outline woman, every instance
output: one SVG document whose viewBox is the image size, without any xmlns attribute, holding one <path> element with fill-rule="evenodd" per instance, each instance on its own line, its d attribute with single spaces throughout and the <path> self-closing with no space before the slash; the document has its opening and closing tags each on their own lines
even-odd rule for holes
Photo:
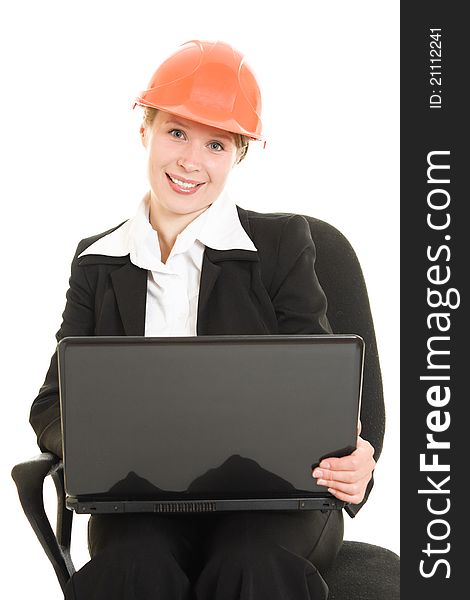
<svg viewBox="0 0 470 600">
<path fill-rule="evenodd" d="M 141 203 L 134 218 L 102 234 L 80 241 L 73 261 L 65 311 L 57 339 L 72 335 L 203 335 L 329 333 L 325 299 L 314 270 L 315 250 L 307 222 L 300 216 L 265 215 L 236 207 L 223 192 L 230 171 L 245 157 L 250 139 L 261 140 L 260 95 L 254 75 L 241 54 L 225 43 L 192 41 L 183 45 L 158 68 L 147 89 L 136 101 L 145 108 L 140 135 L 147 154 L 150 190 Z M 306 599 L 327 598 L 328 589 L 320 573 L 331 565 L 342 543 L 343 526 L 341 511 L 299 513 L 263 513 L 247 512 L 219 515 L 96 515 L 89 521 L 90 562 L 71 578 L 66 591 L 66 599 L 152 598 L 173 599 Z M 333 495 L 354 505 L 363 502 L 370 490 L 374 464 L 372 446 L 358 435 L 357 449 L 352 455 L 323 461 L 313 474 Z M 62 455 L 56 359 L 54 355 L 44 384 L 32 407 L 31 420 L 41 448 Z"/>
</svg>

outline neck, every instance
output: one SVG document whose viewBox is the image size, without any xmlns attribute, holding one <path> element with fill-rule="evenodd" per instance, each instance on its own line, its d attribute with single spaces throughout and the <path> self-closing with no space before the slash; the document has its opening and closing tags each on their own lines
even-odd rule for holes
<svg viewBox="0 0 470 600">
<path fill-rule="evenodd" d="M 149 204 L 149 220 L 153 229 L 158 232 L 158 236 L 162 258 L 162 262 L 165 262 L 169 255 L 178 235 L 196 218 L 205 211 L 208 207 L 199 210 L 188 214 L 178 214 L 167 210 L 156 202 L 150 191 L 147 200 Z"/>
</svg>

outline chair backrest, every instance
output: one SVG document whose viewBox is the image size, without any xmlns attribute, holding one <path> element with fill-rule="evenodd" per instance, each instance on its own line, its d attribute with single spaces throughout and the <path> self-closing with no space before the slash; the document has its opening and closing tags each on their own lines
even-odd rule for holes
<svg viewBox="0 0 470 600">
<path fill-rule="evenodd" d="M 364 277 L 357 257 L 351 245 L 344 235 L 331 225 L 321 220 L 304 215 L 310 226 L 311 233 L 317 250 L 316 273 L 328 300 L 328 308 L 327 315 L 334 333 L 354 333 L 360 335 L 365 341 L 365 359 L 361 417 L 363 437 L 374 446 L 376 459 L 381 454 L 385 424 L 385 414 L 381 373 L 373 321 Z"/>
</svg>

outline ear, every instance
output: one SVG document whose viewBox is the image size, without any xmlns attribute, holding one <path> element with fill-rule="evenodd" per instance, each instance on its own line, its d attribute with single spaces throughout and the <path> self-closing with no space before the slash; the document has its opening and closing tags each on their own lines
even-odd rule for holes
<svg viewBox="0 0 470 600">
<path fill-rule="evenodd" d="M 147 128 L 143 122 L 140 127 L 139 134 L 140 132 L 141 141 L 144 147 L 146 148 L 147 146 Z"/>
</svg>

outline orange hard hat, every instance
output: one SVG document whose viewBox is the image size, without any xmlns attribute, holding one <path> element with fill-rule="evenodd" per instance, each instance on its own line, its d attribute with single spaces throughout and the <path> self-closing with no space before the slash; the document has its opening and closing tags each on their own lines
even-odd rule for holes
<svg viewBox="0 0 470 600">
<path fill-rule="evenodd" d="M 255 76 L 241 53 L 228 44 L 220 41 L 215 42 L 192 40 L 184 44 L 160 65 L 149 82 L 148 89 L 142 92 L 134 101 L 138 105 L 155 108 L 201 123 L 231 132 L 241 134 L 257 140 L 262 140 L 260 115 L 261 109 L 261 95 Z"/>
</svg>

